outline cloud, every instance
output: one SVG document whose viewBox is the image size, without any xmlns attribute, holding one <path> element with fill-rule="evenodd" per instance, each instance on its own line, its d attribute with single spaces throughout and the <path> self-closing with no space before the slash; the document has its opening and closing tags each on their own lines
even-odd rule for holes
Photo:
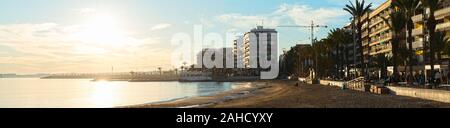
<svg viewBox="0 0 450 128">
<path fill-rule="evenodd" d="M 85 15 L 89 15 L 94 14 L 98 12 L 97 9 L 91 8 L 83 8 L 81 9 L 77 9 L 76 11 L 81 14 Z"/>
<path fill-rule="evenodd" d="M 298 25 L 301 25 L 310 24 L 313 19 L 315 23 L 320 24 L 328 24 L 336 22 L 338 20 L 342 19 L 342 17 L 346 15 L 346 13 L 343 9 L 339 8 L 313 8 L 307 5 L 292 5 L 284 4 L 280 6 L 279 6 L 278 10 L 274 11 L 274 15 L 278 15 L 283 16 L 281 15 L 286 15 L 291 19 Z"/>
<path fill-rule="evenodd" d="M 279 22 L 276 18 L 270 17 L 259 16 L 251 15 L 244 15 L 236 13 L 232 14 L 224 14 L 217 17 L 217 20 L 222 23 L 231 25 L 231 27 L 247 29 L 253 27 L 257 26 L 255 25 L 261 25 L 264 21 L 264 26 L 272 27 L 276 27 L 279 23 Z"/>
<path fill-rule="evenodd" d="M 328 3 L 331 3 L 337 6 L 342 6 L 342 9 L 346 4 L 350 4 L 350 2 L 349 1 L 353 2 L 354 4 L 355 2 L 355 0 L 331 0 L 327 0 Z M 366 5 L 369 5 L 367 4 L 372 3 L 372 9 L 374 9 L 379 6 L 385 2 L 387 1 L 385 0 L 365 0 Z"/>
<path fill-rule="evenodd" d="M 344 16 L 346 16 L 346 12 L 340 8 L 314 8 L 307 5 L 302 5 L 296 4 L 294 5 L 282 4 L 275 10 L 267 14 L 245 15 L 237 13 L 224 14 L 220 15 L 216 18 L 220 23 L 225 24 L 231 27 L 236 28 L 243 30 L 247 30 L 257 25 L 265 24 L 264 26 L 273 28 L 282 25 L 310 25 L 313 19 L 315 23 L 320 24 L 334 24 L 338 21 L 345 20 Z"/>
<path fill-rule="evenodd" d="M 168 28 L 172 26 L 171 24 L 165 23 L 161 23 L 163 24 L 159 24 L 152 27 L 151 30 L 154 31 Z"/>
<path fill-rule="evenodd" d="M 0 62 L 0 70 L 7 72 L 27 73 L 44 72 L 56 73 L 59 72 L 101 72 L 106 70 L 105 66 L 109 67 L 113 66 L 117 67 L 118 71 L 128 71 L 133 70 L 140 66 L 150 66 L 160 65 L 165 62 L 170 63 L 164 58 L 170 58 L 170 54 L 159 54 L 162 53 L 170 53 L 170 49 L 162 49 L 155 46 L 162 42 L 158 37 L 145 37 L 141 38 L 130 35 L 124 35 L 124 40 L 118 45 L 105 44 L 94 42 L 86 42 L 71 35 L 82 30 L 82 25 L 63 25 L 55 23 L 41 23 L 39 24 L 4 24 L 0 25 L 0 49 L 5 48 L 10 50 L 0 53 Z M 141 68 L 141 70 L 153 70 L 148 68 Z"/>
</svg>

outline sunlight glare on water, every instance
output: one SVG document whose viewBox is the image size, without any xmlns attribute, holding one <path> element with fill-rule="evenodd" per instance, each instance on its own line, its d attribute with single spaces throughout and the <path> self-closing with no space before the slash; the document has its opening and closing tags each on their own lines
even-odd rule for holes
<svg viewBox="0 0 450 128">
<path fill-rule="evenodd" d="M 229 90 L 235 88 L 239 85 L 232 83 L 203 82 L 197 83 L 163 82 L 145 82 L 141 83 L 123 82 L 112 82 L 104 81 L 92 82 L 88 80 L 58 80 L 36 79 L 0 79 L 0 108 L 67 108 L 102 108 L 122 106 L 141 104 L 164 101 L 188 97 L 204 95 L 208 95 Z"/>
</svg>

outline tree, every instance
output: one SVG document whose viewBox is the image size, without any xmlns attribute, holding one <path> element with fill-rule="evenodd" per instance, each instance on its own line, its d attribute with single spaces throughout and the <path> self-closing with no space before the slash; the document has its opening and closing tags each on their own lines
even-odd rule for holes
<svg viewBox="0 0 450 128">
<path fill-rule="evenodd" d="M 158 67 L 158 72 L 159 70 L 161 77 L 162 75 L 162 67 Z"/>
<path fill-rule="evenodd" d="M 338 77 L 343 78 L 343 74 L 342 70 L 344 70 L 346 66 L 347 68 L 348 69 L 349 69 L 349 65 L 350 65 L 347 52 L 347 45 L 353 41 L 352 36 L 351 34 L 343 29 L 332 29 L 330 32 L 328 37 L 325 41 L 325 46 L 330 45 L 329 47 L 333 47 L 336 51 L 335 50 L 336 53 L 334 59 L 332 58 L 329 59 L 331 60 L 335 60 L 335 65 L 337 65 L 336 72 Z M 347 75 L 349 72 L 349 70 L 348 71 L 347 69 Z M 332 44 L 327 44 L 327 43 L 331 43 Z"/>
<path fill-rule="evenodd" d="M 402 62 L 404 66 L 404 71 L 407 72 L 408 68 L 407 70 L 408 66 L 408 59 L 405 57 L 403 56 L 408 56 L 410 54 L 409 49 L 408 49 L 405 47 L 399 47 L 399 49 L 397 51 L 399 57 L 396 58 L 398 59 L 397 62 Z M 404 77 L 406 81 L 401 81 L 404 82 L 409 82 L 407 77 Z M 404 75 L 406 74 L 401 73 Z"/>
<path fill-rule="evenodd" d="M 347 6 L 343 9 L 346 11 L 350 13 L 353 17 L 353 24 L 355 24 L 356 25 L 354 29 L 356 29 L 356 42 L 358 45 L 362 45 L 362 27 L 363 23 L 360 21 L 362 21 L 362 17 L 369 12 L 370 8 L 372 7 L 372 3 L 371 3 L 366 6 L 365 4 L 365 0 L 362 0 L 362 2 L 358 1 L 360 0 L 355 0 L 355 4 L 353 4 L 350 0 L 350 5 L 345 5 Z M 361 65 L 361 66 L 363 70 L 363 74 L 366 74 L 364 73 L 365 71 L 364 64 Z M 364 56 L 362 56 L 361 56 L 361 60 L 364 60 Z M 361 55 L 363 55 L 362 50 L 361 51 Z M 356 59 L 355 57 L 354 59 Z"/>
<path fill-rule="evenodd" d="M 321 68 L 314 68 L 316 69 L 317 77 L 320 78 L 328 75 L 330 74 L 326 74 L 329 72 L 328 66 L 329 68 L 332 62 L 331 61 L 331 60 L 327 54 L 328 53 L 327 48 L 328 47 L 326 42 L 324 41 L 326 40 L 322 40 L 318 41 L 314 41 L 316 42 L 313 46 L 314 53 L 315 55 L 313 56 L 317 57 L 316 64 L 314 65 Z"/>
<path fill-rule="evenodd" d="M 429 57 L 431 67 L 432 75 L 434 75 L 435 69 L 434 64 L 435 66 L 435 48 L 433 44 L 436 41 L 432 41 L 435 40 L 436 26 L 437 23 L 435 15 L 434 15 L 438 8 L 439 8 L 440 0 L 421 0 L 422 5 L 424 11 L 423 13 L 424 17 L 423 17 L 425 22 L 426 20 L 426 26 L 425 24 L 424 30 L 428 30 L 427 31 L 429 35 L 429 39 L 427 43 L 429 51 L 428 55 L 428 59 Z M 428 15 L 427 16 L 426 9 L 427 7 L 429 11 Z"/>
<path fill-rule="evenodd" d="M 178 75 L 178 69 L 176 68 L 173 70 L 175 71 L 175 75 Z"/>
<path fill-rule="evenodd" d="M 450 39 L 447 37 L 446 36 L 446 32 L 437 32 L 434 37 L 433 43 L 431 44 L 435 45 L 432 47 L 435 47 L 435 51 L 439 61 L 441 61 L 438 63 L 442 64 L 441 59 L 442 61 L 442 55 L 444 54 L 449 55 L 448 52 L 449 49 L 448 48 L 449 43 Z"/>
<path fill-rule="evenodd" d="M 388 25 L 392 32 L 391 31 L 392 36 L 392 40 L 391 44 L 392 48 L 392 57 L 394 70 L 393 73 L 394 79 L 397 79 L 398 77 L 398 55 L 399 45 L 401 38 L 401 34 L 405 27 L 405 25 L 404 25 L 407 21 L 403 15 L 404 14 L 403 10 L 398 10 L 392 7 L 393 11 L 390 15 L 390 20 L 383 17 L 382 18 Z"/>
<path fill-rule="evenodd" d="M 444 45 L 443 53 L 448 56 L 450 56 L 450 38 L 447 38 L 445 39 L 446 41 Z M 448 62 L 449 63 L 450 65 L 450 62 Z"/>
<path fill-rule="evenodd" d="M 381 71 L 381 75 L 380 77 L 381 79 L 385 79 L 387 76 L 387 67 L 388 59 L 386 55 L 382 54 L 379 54 L 374 57 L 375 61 L 376 64 L 378 69 Z"/>
<path fill-rule="evenodd" d="M 404 16 L 407 20 L 407 24 L 406 22 L 405 27 L 407 30 L 407 38 L 406 38 L 408 45 L 408 50 L 410 50 L 406 52 L 409 54 L 405 55 L 408 57 L 409 73 L 411 76 L 413 72 L 413 55 L 415 55 L 413 49 L 412 45 L 414 39 L 412 35 L 412 32 L 414 28 L 414 22 L 413 22 L 411 17 L 415 16 L 415 12 L 420 9 L 420 0 L 394 0 L 392 4 L 393 6 L 403 10 L 404 14 Z"/>
</svg>

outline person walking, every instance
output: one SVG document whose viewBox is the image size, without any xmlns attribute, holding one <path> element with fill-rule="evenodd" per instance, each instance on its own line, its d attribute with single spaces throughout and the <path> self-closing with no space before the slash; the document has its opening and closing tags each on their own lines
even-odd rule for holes
<svg viewBox="0 0 450 128">
<path fill-rule="evenodd" d="M 425 84 L 426 79 L 424 74 L 421 70 L 418 77 L 419 85 L 420 86 L 424 86 Z"/>
<path fill-rule="evenodd" d="M 441 83 L 442 76 L 439 70 L 438 72 L 436 72 L 434 79 L 435 77 L 435 86 L 438 87 Z"/>
<path fill-rule="evenodd" d="M 448 71 L 447 74 L 447 84 L 450 84 L 450 71 Z"/>
</svg>

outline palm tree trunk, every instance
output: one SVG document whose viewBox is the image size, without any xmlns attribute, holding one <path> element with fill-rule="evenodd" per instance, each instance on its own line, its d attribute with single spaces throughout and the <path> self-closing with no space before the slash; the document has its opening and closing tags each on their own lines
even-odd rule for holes
<svg viewBox="0 0 450 128">
<path fill-rule="evenodd" d="M 434 75 L 435 71 L 435 66 L 434 68 L 435 62 L 435 49 L 433 45 L 435 38 L 436 24 L 436 20 L 434 15 L 430 15 L 428 22 L 429 37 L 430 41 L 429 39 L 430 58 L 430 62 L 432 74 Z M 435 10 L 431 9 L 430 10 L 430 14 L 434 14 Z"/>
<path fill-rule="evenodd" d="M 341 61 L 338 61 L 342 58 L 341 57 L 340 51 L 339 48 L 340 50 L 339 43 L 338 41 L 336 48 L 336 53 L 337 57 L 335 58 L 338 58 L 337 65 L 337 77 L 341 78 Z"/>
<path fill-rule="evenodd" d="M 398 47 L 397 43 L 398 45 L 398 40 L 396 35 L 393 36 L 394 38 L 392 42 L 394 43 L 391 43 L 392 47 L 392 51 L 393 55 L 392 57 L 393 61 L 393 73 L 394 81 L 397 82 L 399 74 L 398 73 Z"/>
<path fill-rule="evenodd" d="M 412 29 L 413 31 L 413 22 L 411 18 L 409 18 L 408 21 L 406 28 L 408 29 L 407 38 L 408 45 L 409 49 L 408 59 L 409 63 L 408 62 L 409 68 L 409 75 L 412 75 L 413 73 L 413 59 L 414 51 L 412 46 L 413 42 Z M 405 71 L 406 73 L 406 70 Z"/>
<path fill-rule="evenodd" d="M 349 69 L 350 62 L 349 57 L 347 54 L 345 61 L 346 61 L 346 68 L 345 66 L 346 70 L 346 73 L 347 77 L 346 75 L 347 79 L 349 74 L 350 69 L 349 71 L 350 67 Z M 346 50 L 344 51 L 349 51 L 347 47 L 346 46 Z"/>
<path fill-rule="evenodd" d="M 361 34 L 362 29 L 361 18 L 358 18 L 357 29 L 358 30 L 357 35 L 357 43 L 360 47 L 361 49 L 362 47 L 362 32 Z M 361 55 L 361 67 L 362 75 L 365 76 L 366 74 L 365 62 L 363 54 L 363 50 L 362 49 L 360 50 L 359 51 Z"/>
</svg>

